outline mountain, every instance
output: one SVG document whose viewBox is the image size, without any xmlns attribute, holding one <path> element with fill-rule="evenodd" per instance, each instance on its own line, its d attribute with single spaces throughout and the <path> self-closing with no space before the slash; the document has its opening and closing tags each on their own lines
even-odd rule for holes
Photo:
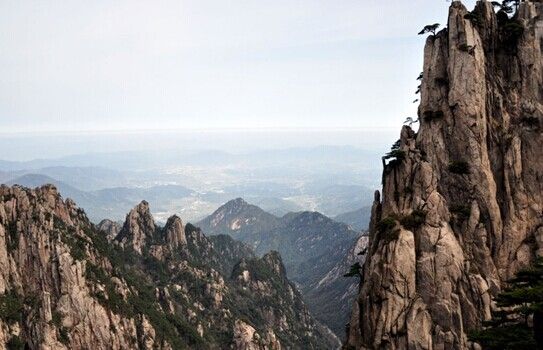
<svg viewBox="0 0 543 350">
<path fill-rule="evenodd" d="M 285 348 L 324 349 L 336 348 L 340 344 L 330 331 L 313 319 L 295 286 L 288 280 L 280 255 L 276 252 L 270 252 L 260 258 L 255 257 L 250 248 L 225 236 L 209 238 L 199 229 L 189 224 L 184 224 L 178 216 L 171 216 L 163 227 L 156 224 L 150 212 L 149 204 L 144 200 L 130 211 L 120 229 L 110 221 L 99 225 L 110 231 L 104 232 L 90 222 L 84 212 L 70 199 L 64 201 L 54 186 L 49 185 L 32 189 L 1 185 L 0 190 L 0 314 L 0 347 L 11 349 L 29 348 L 60 349 L 84 348 L 93 349 L 277 349 Z M 116 229 L 119 233 L 111 240 L 111 235 Z"/>
<path fill-rule="evenodd" d="M 213 213 L 196 224 L 205 232 L 209 234 L 228 234 L 235 238 L 243 241 L 245 237 L 251 236 L 256 232 L 268 231 L 280 225 L 282 221 L 273 215 L 266 212 L 257 206 L 249 204 L 241 198 L 237 198 L 228 202 L 220 207 Z"/>
<path fill-rule="evenodd" d="M 469 334 L 482 328 L 495 308 L 493 299 L 518 270 L 529 267 L 543 252 L 543 159 L 540 153 L 543 148 L 543 1 L 521 1 L 509 14 L 502 9 L 496 13 L 491 2 L 479 1 L 471 13 L 458 0 L 450 5 L 448 27 L 426 39 L 419 111 L 419 128 L 416 132 L 406 125 L 402 128 L 400 140 L 384 158 L 382 197 L 377 191 L 372 211 L 368 256 L 362 269 L 360 291 L 353 308 L 346 349 L 480 349 L 480 345 L 469 342 Z"/>
<path fill-rule="evenodd" d="M 333 313 L 326 318 L 323 311 L 329 304 L 339 302 L 330 298 L 326 304 L 313 292 L 321 280 L 331 272 L 335 267 L 338 272 L 337 264 L 343 261 L 357 241 L 360 234 L 345 224 L 337 222 L 317 212 L 300 212 L 287 214 L 280 218 L 266 212 L 258 207 L 239 198 L 229 201 L 220 207 L 212 214 L 196 224 L 205 232 L 227 234 L 246 243 L 254 249 L 256 254 L 260 256 L 271 250 L 279 252 L 284 260 L 288 277 L 298 284 L 310 310 L 316 315 L 321 315 L 318 319 L 322 321 L 340 337 L 344 334 L 344 328 L 346 321 L 345 314 Z M 327 294 L 332 298 L 347 293 L 349 289 L 356 289 L 357 281 L 345 279 L 345 283 L 336 284 L 337 290 Z M 355 298 L 352 292 L 348 297 L 338 299 L 342 307 L 345 311 Z M 339 275 L 341 276 L 349 270 L 348 265 Z"/>
<path fill-rule="evenodd" d="M 347 212 L 336 216 L 333 218 L 334 220 L 340 222 L 350 225 L 354 229 L 360 231 L 367 231 L 369 223 L 371 214 L 371 207 L 364 207 L 353 211 Z"/>
</svg>

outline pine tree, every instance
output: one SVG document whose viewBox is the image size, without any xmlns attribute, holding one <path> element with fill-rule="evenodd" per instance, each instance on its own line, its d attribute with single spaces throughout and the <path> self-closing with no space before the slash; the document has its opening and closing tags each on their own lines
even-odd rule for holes
<svg viewBox="0 0 543 350">
<path fill-rule="evenodd" d="M 500 310 L 494 313 L 492 319 L 485 323 L 485 329 L 471 334 L 470 339 L 479 343 L 486 350 L 504 350 L 543 349 L 543 259 L 538 259 L 532 268 L 519 271 L 513 279 L 508 282 L 508 287 L 496 297 L 496 302 Z"/>
</svg>

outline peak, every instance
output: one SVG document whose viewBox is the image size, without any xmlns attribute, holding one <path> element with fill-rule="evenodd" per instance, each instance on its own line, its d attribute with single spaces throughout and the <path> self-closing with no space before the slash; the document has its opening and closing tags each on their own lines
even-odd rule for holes
<svg viewBox="0 0 543 350">
<path fill-rule="evenodd" d="M 175 248 L 181 245 L 186 245 L 187 242 L 185 233 L 185 229 L 183 226 L 182 220 L 176 215 L 172 215 L 172 216 L 168 218 L 166 225 L 164 227 L 164 236 L 168 244 L 171 248 Z"/>
<path fill-rule="evenodd" d="M 136 207 L 137 208 L 143 208 L 147 209 L 149 208 L 149 204 L 146 200 L 142 200 Z"/>
<path fill-rule="evenodd" d="M 237 198 L 229 201 L 223 206 L 236 206 L 236 207 L 248 205 L 248 204 L 243 198 L 239 197 Z"/>
<path fill-rule="evenodd" d="M 149 206 L 147 201 L 143 200 L 127 214 L 124 224 L 116 239 L 120 241 L 124 245 L 129 245 L 136 251 L 140 253 L 142 252 L 142 248 L 145 244 L 146 239 L 154 236 L 156 229 L 155 223 L 150 211 Z"/>
<path fill-rule="evenodd" d="M 181 222 L 182 224 L 182 220 L 178 215 L 174 214 L 168 218 L 165 226 L 168 226 L 174 224 L 178 222 Z"/>
</svg>

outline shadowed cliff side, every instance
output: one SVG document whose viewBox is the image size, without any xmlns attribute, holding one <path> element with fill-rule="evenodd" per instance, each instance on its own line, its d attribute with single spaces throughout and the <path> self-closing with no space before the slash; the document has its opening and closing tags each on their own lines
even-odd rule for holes
<svg viewBox="0 0 543 350">
<path fill-rule="evenodd" d="M 424 67 L 419 110 L 420 129 L 417 133 L 405 125 L 393 159 L 384 167 L 382 197 L 376 193 L 370 226 L 370 242 L 358 299 L 353 308 L 345 349 L 478 349 L 478 345 L 469 342 L 466 335 L 491 317 L 491 300 L 515 272 L 533 262 L 536 256 L 543 254 L 543 161 L 541 157 L 543 146 L 543 79 L 542 56 L 543 30 L 543 3 L 539 1 L 523 1 L 511 19 L 503 13 L 496 14 L 490 2 L 480 0 L 471 13 L 457 0 L 450 6 L 448 27 L 427 39 L 424 55 Z"/>
</svg>

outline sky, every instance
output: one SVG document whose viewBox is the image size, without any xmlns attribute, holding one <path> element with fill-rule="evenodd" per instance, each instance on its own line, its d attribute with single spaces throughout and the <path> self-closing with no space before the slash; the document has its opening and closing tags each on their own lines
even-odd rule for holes
<svg viewBox="0 0 543 350">
<path fill-rule="evenodd" d="M 406 117 L 416 114 L 416 78 L 421 70 L 424 38 L 415 34 L 426 24 L 438 22 L 445 24 L 449 3 L 444 0 L 337 0 L 333 1 L 315 0 L 117 0 L 71 1 L 55 0 L 0 0 L 0 134 L 134 130 L 154 130 L 303 128 L 398 128 Z M 465 1 L 469 8 L 475 1 Z"/>
</svg>

